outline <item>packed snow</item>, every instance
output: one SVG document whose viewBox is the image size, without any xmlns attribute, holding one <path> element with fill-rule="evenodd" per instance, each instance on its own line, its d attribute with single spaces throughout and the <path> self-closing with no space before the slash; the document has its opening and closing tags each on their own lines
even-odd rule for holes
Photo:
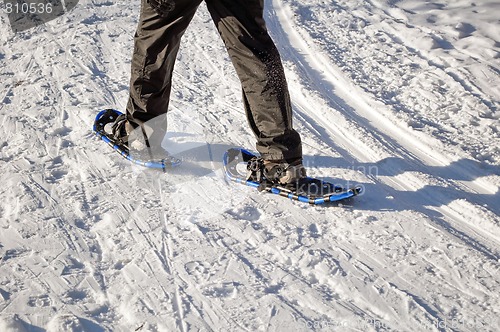
<svg viewBox="0 0 500 332">
<path fill-rule="evenodd" d="M 222 153 L 231 146 L 254 147 L 254 139 L 246 123 L 237 77 L 217 32 L 203 3 L 184 37 L 175 72 L 168 133 L 164 141 L 168 150 L 185 161 L 179 169 L 163 173 L 132 165 L 96 138 L 91 129 L 95 115 L 103 108 L 126 108 L 130 63 L 140 1 L 83 0 L 68 13 L 38 27 L 14 34 L 4 10 L 0 19 L 0 331 L 403 331 L 498 331 L 500 327 L 500 136 L 499 130 L 500 68 L 500 3 L 496 0 L 265 0 L 267 26 L 282 55 L 294 107 L 294 123 L 304 140 L 305 164 L 310 175 L 344 185 L 358 184 L 365 188 L 365 194 L 339 204 L 311 206 L 227 182 L 221 171 Z"/>
</svg>

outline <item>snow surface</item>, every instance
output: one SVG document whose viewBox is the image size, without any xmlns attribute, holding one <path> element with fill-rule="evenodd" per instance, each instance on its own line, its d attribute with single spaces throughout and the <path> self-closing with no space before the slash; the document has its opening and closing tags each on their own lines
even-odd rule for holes
<svg viewBox="0 0 500 332">
<path fill-rule="evenodd" d="M 91 127 L 96 111 L 108 107 L 125 109 L 133 35 L 137 22 L 139 1 L 83 0 L 68 14 L 39 27 L 17 34 L 11 32 L 6 15 L 0 15 L 0 183 L 0 331 L 500 331 L 500 143 L 499 139 L 500 35 L 499 0 L 266 0 L 267 25 L 282 54 L 295 109 L 295 125 L 304 138 L 305 160 L 310 175 L 323 177 L 340 184 L 357 183 L 366 187 L 366 194 L 344 204 L 313 207 L 226 183 L 220 171 L 221 154 L 229 146 L 254 147 L 242 108 L 239 83 L 222 44 L 203 4 L 185 35 L 176 70 L 167 144 L 170 151 L 184 158 L 184 166 L 168 175 L 131 165 L 92 136 Z"/>
</svg>

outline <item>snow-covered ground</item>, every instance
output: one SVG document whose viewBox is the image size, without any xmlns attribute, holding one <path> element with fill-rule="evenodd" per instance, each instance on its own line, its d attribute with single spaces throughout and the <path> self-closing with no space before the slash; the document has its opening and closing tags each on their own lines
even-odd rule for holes
<svg viewBox="0 0 500 332">
<path fill-rule="evenodd" d="M 226 183 L 220 171 L 221 154 L 229 146 L 254 147 L 242 108 L 238 82 L 221 41 L 203 4 L 185 35 L 176 70 L 167 142 L 171 151 L 185 159 L 184 166 L 166 175 L 131 165 L 94 137 L 90 129 L 97 110 L 108 107 L 125 108 L 133 37 L 140 1 L 82 0 L 73 11 L 37 28 L 14 34 L 4 13 L 0 18 L 0 331 L 498 331 L 500 327 L 500 138 L 499 130 L 500 68 L 500 3 L 496 0 L 266 0 L 267 25 L 282 54 L 295 109 L 295 125 L 302 135 L 309 174 L 340 183 L 357 183 L 366 187 L 366 194 L 344 204 L 313 207 Z"/>
</svg>

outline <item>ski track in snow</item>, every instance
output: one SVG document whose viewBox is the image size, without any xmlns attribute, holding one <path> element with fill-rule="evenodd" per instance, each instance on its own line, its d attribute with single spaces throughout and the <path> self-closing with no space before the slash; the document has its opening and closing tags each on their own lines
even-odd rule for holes
<svg viewBox="0 0 500 332">
<path fill-rule="evenodd" d="M 304 138 L 305 162 L 310 174 L 342 184 L 362 184 L 367 193 L 351 201 L 317 208 L 228 184 L 221 172 L 221 154 L 230 146 L 254 146 L 242 108 L 239 84 L 221 41 L 203 4 L 185 35 L 175 72 L 167 141 L 170 151 L 184 158 L 183 167 L 165 174 L 131 165 L 94 138 L 90 128 L 97 110 L 109 107 L 123 109 L 126 103 L 133 32 L 136 26 L 139 2 L 81 1 L 72 12 L 42 26 L 15 35 L 8 32 L 8 20 L 0 14 L 0 101 L 0 181 L 4 182 L 0 211 L 0 331 L 493 331 L 498 330 L 500 257 L 498 106 L 499 93 L 498 20 L 492 13 L 499 8 L 493 0 L 474 4 L 470 0 L 398 1 L 323 1 L 267 0 L 266 21 L 282 55 L 295 110 L 295 124 Z"/>
</svg>

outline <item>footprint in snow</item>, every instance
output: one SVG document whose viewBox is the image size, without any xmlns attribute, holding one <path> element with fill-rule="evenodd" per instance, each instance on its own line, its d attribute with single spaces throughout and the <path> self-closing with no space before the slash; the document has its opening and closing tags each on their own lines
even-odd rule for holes
<svg viewBox="0 0 500 332">
<path fill-rule="evenodd" d="M 31 296 L 28 301 L 28 305 L 31 307 L 45 307 L 50 306 L 52 302 L 48 295 L 41 295 L 39 296 Z"/>
<path fill-rule="evenodd" d="M 46 328 L 47 332 L 60 332 L 58 331 L 76 332 L 85 331 L 84 327 L 78 317 L 71 314 L 60 314 L 51 319 Z"/>
<path fill-rule="evenodd" d="M 205 296 L 216 298 L 234 298 L 237 294 L 237 287 L 236 287 L 238 284 L 234 282 L 226 282 L 222 283 L 216 283 L 205 286 L 202 292 Z"/>
<path fill-rule="evenodd" d="M 251 206 L 245 206 L 239 208 L 227 210 L 226 213 L 234 218 L 238 220 L 255 221 L 259 220 L 261 216 L 261 212 L 256 208 Z"/>
<path fill-rule="evenodd" d="M 189 275 L 201 275 L 205 273 L 206 271 L 206 269 L 200 261 L 192 261 L 185 264 L 185 269 Z"/>
</svg>

